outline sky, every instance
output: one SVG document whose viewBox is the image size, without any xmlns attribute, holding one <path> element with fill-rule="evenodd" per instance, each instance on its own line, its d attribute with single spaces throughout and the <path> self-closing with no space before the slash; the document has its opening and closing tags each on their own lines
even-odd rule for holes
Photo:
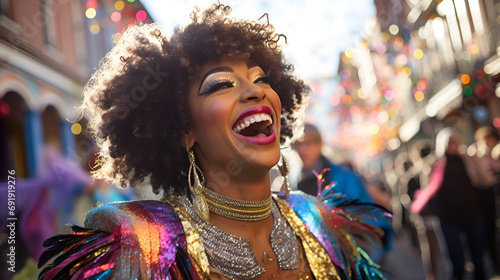
<svg viewBox="0 0 500 280">
<path fill-rule="evenodd" d="M 284 53 L 287 61 L 295 66 L 295 72 L 303 78 L 309 80 L 329 79 L 335 76 L 337 72 L 340 53 L 350 47 L 355 47 L 362 37 L 364 27 L 368 21 L 374 17 L 375 11 L 373 0 L 251 0 L 221 0 L 222 4 L 231 6 L 232 10 L 231 16 L 253 19 L 258 19 L 265 13 L 269 14 L 270 23 L 275 26 L 276 32 L 286 35 L 287 43 L 284 47 Z M 172 31 L 177 25 L 184 25 L 190 22 L 189 16 L 194 6 L 198 6 L 202 9 L 215 2 L 207 0 L 140 0 L 151 16 L 168 30 Z"/>
</svg>

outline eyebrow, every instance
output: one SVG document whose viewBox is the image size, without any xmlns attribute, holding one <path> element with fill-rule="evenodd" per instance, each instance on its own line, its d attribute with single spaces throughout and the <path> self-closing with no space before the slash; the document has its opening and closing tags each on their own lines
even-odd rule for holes
<svg viewBox="0 0 500 280">
<path fill-rule="evenodd" d="M 215 73 L 222 72 L 227 72 L 234 73 L 234 70 L 230 67 L 223 66 L 221 67 L 217 67 L 210 70 L 205 73 L 205 74 L 201 80 L 198 92 L 201 90 L 201 86 L 202 86 L 206 78 L 211 75 Z"/>
</svg>

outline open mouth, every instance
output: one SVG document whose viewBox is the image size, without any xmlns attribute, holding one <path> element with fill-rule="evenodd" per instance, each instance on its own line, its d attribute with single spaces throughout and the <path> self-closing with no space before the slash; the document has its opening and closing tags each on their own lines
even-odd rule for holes
<svg viewBox="0 0 500 280">
<path fill-rule="evenodd" d="M 272 135 L 273 131 L 272 126 L 273 122 L 272 118 L 269 114 L 265 113 L 256 113 L 258 114 L 253 114 L 245 117 L 235 123 L 233 127 L 233 131 L 240 135 L 247 137 L 268 137 Z"/>
</svg>

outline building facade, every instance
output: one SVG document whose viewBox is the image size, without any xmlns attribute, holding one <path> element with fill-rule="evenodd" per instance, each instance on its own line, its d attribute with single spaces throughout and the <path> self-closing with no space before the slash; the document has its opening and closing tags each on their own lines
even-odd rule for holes
<svg viewBox="0 0 500 280">
<path fill-rule="evenodd" d="M 15 169 L 19 178 L 31 178 L 37 175 L 42 159 L 44 147 L 49 147 L 77 161 L 87 158 L 94 144 L 85 132 L 85 122 L 75 109 L 81 103 L 83 87 L 93 71 L 98 68 L 100 59 L 113 47 L 112 35 L 120 32 L 129 25 L 141 22 L 151 21 L 140 1 L 84 0 L 0 0 L 0 143 L 1 155 L 0 162 L 1 170 Z M 3 172 L 2 179 L 8 176 Z"/>
</svg>

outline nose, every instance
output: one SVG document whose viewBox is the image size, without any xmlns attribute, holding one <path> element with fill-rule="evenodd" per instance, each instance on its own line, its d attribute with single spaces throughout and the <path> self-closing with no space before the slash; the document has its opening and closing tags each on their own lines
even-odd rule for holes
<svg viewBox="0 0 500 280">
<path fill-rule="evenodd" d="M 244 86 L 243 92 L 241 93 L 240 98 L 240 102 L 245 102 L 252 101 L 257 102 L 262 100 L 266 97 L 266 93 L 264 89 L 260 86 L 249 81 L 246 81 L 243 86 Z"/>
</svg>

